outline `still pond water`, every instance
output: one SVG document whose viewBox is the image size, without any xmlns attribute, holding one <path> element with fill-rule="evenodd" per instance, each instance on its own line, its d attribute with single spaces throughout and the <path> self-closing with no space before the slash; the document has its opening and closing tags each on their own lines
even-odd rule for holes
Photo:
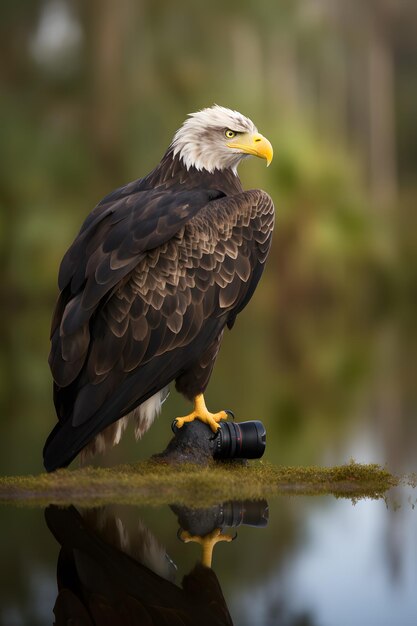
<svg viewBox="0 0 417 626">
<path fill-rule="evenodd" d="M 219 624 L 301 626 L 394 626 L 414 626 L 417 622 L 417 560 L 416 489 L 403 487 L 394 489 L 383 499 L 353 501 L 331 497 L 279 497 L 270 501 L 223 503 L 198 512 L 176 506 L 156 508 L 109 505 L 98 509 L 2 507 L 1 624 L 5 626 L 57 624 Z M 210 555 L 209 537 L 214 537 L 218 528 L 223 532 L 217 541 Z M 208 564 L 212 559 L 212 570 L 195 566 L 203 560 Z"/>
</svg>

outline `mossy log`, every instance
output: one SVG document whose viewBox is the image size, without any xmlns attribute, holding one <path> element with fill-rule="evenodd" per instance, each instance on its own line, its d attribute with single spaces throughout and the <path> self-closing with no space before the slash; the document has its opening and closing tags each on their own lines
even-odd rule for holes
<svg viewBox="0 0 417 626">
<path fill-rule="evenodd" d="M 186 424 L 180 428 L 173 428 L 174 435 L 163 452 L 153 456 L 152 460 L 156 462 L 162 462 L 172 464 L 179 464 L 190 463 L 202 466 L 207 466 L 214 463 L 229 463 L 241 465 L 247 464 L 246 459 L 232 459 L 216 461 L 215 456 L 217 448 L 216 441 L 216 437 L 208 426 L 204 423 L 198 420 L 194 420 L 193 422 Z"/>
</svg>

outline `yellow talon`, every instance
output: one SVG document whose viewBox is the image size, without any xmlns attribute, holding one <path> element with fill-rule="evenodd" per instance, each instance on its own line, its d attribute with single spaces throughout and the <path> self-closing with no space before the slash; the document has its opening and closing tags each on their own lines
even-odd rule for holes
<svg viewBox="0 0 417 626">
<path fill-rule="evenodd" d="M 217 413 L 213 413 L 209 412 L 206 406 L 203 394 L 200 394 L 194 398 L 194 411 L 188 415 L 181 417 L 179 417 L 174 420 L 174 424 L 177 428 L 181 428 L 185 424 L 193 421 L 197 419 L 209 425 L 209 426 L 215 434 L 220 426 L 219 421 L 227 419 L 228 415 L 227 411 L 221 411 Z"/>
<path fill-rule="evenodd" d="M 234 539 L 231 535 L 223 534 L 220 528 L 216 528 L 205 536 L 191 535 L 188 531 L 182 530 L 178 537 L 185 543 L 192 542 L 199 543 L 202 547 L 202 556 L 201 563 L 207 567 L 211 567 L 214 547 L 218 542 L 230 542 Z"/>
</svg>

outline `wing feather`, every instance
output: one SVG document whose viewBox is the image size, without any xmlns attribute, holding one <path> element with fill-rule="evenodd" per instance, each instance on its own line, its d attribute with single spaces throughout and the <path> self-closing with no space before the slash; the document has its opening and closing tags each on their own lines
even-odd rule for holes
<svg viewBox="0 0 417 626">
<path fill-rule="evenodd" d="M 61 292 L 56 308 L 51 336 L 58 332 L 58 337 L 53 337 L 49 362 L 55 382 L 60 386 L 67 386 L 79 375 L 88 351 L 89 327 L 90 319 L 102 302 L 137 265 L 148 251 L 157 248 L 172 239 L 185 223 L 195 215 L 210 199 L 225 195 L 211 190 L 197 190 L 174 193 L 158 190 L 143 190 L 108 203 L 100 203 L 87 218 L 74 242 L 65 255 L 61 264 L 58 281 Z M 62 346 L 73 343 L 78 346 L 73 355 Z"/>
</svg>

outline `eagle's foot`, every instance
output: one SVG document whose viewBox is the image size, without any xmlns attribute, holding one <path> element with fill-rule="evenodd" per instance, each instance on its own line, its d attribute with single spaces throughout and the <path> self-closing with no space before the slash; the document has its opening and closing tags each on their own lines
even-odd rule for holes
<svg viewBox="0 0 417 626">
<path fill-rule="evenodd" d="M 203 393 L 194 398 L 194 411 L 188 415 L 176 418 L 173 422 L 173 427 L 180 428 L 185 424 L 193 421 L 197 419 L 207 424 L 215 434 L 220 426 L 219 422 L 228 418 L 230 414 L 233 418 L 233 412 L 224 410 L 216 413 L 209 412 L 205 403 Z"/>
<path fill-rule="evenodd" d="M 192 535 L 187 531 L 181 530 L 178 536 L 183 543 L 194 542 L 200 544 L 202 547 L 202 556 L 201 563 L 207 567 L 211 567 L 213 555 L 213 551 L 216 544 L 222 542 L 229 542 L 233 541 L 234 537 L 227 534 L 223 534 L 220 528 L 217 528 L 204 536 L 196 535 Z"/>
</svg>

